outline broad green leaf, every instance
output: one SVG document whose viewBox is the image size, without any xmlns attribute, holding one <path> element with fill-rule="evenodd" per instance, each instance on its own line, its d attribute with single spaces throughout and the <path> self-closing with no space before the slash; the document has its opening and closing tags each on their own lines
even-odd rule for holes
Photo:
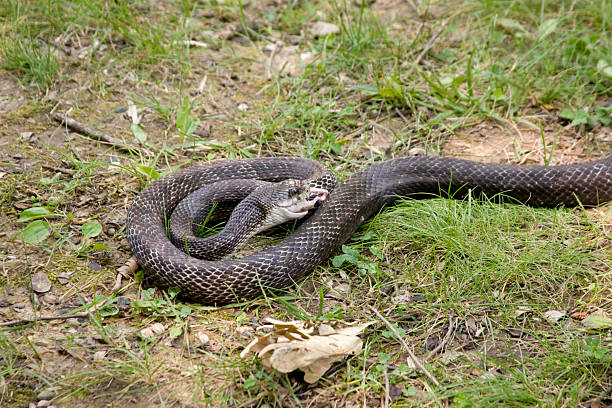
<svg viewBox="0 0 612 408">
<path fill-rule="evenodd" d="M 82 227 L 82 231 L 84 238 L 85 239 L 89 238 L 96 237 L 102 232 L 102 226 L 99 222 L 94 220 L 95 221 L 89 221 L 83 224 Z"/>
<path fill-rule="evenodd" d="M 34 207 L 26 209 L 22 212 L 17 222 L 25 222 L 51 215 L 52 214 L 47 208 L 41 207 Z"/>
<path fill-rule="evenodd" d="M 159 172 L 153 168 L 148 166 L 142 165 L 136 165 L 136 167 L 139 171 L 147 176 L 152 180 L 157 180 L 160 176 Z"/>
<path fill-rule="evenodd" d="M 143 144 L 146 142 L 147 136 L 146 134 L 140 125 L 136 124 L 133 123 L 130 128 L 133 134 L 138 141 L 139 143 Z"/>
<path fill-rule="evenodd" d="M 182 318 L 185 318 L 191 314 L 192 310 L 192 308 L 186 305 L 185 305 L 183 306 L 182 306 L 178 315 Z"/>
<path fill-rule="evenodd" d="M 176 338 L 182 334 L 183 330 L 181 326 L 177 325 L 173 326 L 172 326 L 169 331 L 169 336 L 171 340 Z"/>
<path fill-rule="evenodd" d="M 576 117 L 575 113 L 571 110 L 567 108 L 565 108 L 560 112 L 560 116 L 565 119 L 572 120 Z"/>
<path fill-rule="evenodd" d="M 26 227 L 22 232 L 23 241 L 27 243 L 33 244 L 37 244 L 41 242 L 48 237 L 51 231 L 50 225 L 47 221 L 41 220 L 35 220 L 26 226 Z"/>
<path fill-rule="evenodd" d="M 612 328 L 612 318 L 608 317 L 602 313 L 593 313 L 585 318 L 582 323 L 585 327 L 595 329 L 607 329 Z"/>
<path fill-rule="evenodd" d="M 179 294 L 181 289 L 178 287 L 174 286 L 167 288 L 167 292 L 170 298 L 173 299 Z"/>
<path fill-rule="evenodd" d="M 334 267 L 338 267 L 342 266 L 342 264 L 350 258 L 349 256 L 345 254 L 335 256 L 332 260 L 332 264 Z"/>
<path fill-rule="evenodd" d="M 98 311 L 102 317 L 110 317 L 119 314 L 119 310 L 117 306 L 115 305 L 113 301 L 107 301 Z"/>
</svg>

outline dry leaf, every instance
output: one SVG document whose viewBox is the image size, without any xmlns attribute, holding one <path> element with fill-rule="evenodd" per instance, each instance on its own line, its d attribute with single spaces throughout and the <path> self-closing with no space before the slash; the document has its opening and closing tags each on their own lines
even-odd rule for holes
<svg viewBox="0 0 612 408">
<path fill-rule="evenodd" d="M 43 293 L 48 292 L 51 288 L 51 282 L 45 272 L 39 271 L 32 276 L 31 281 L 33 290 L 38 293 Z"/>
<path fill-rule="evenodd" d="M 107 352 L 106 350 L 101 350 L 94 353 L 93 358 L 94 361 L 101 361 L 105 359 Z"/>
<path fill-rule="evenodd" d="M 195 336 L 197 340 L 196 347 L 201 347 L 203 348 L 209 345 L 210 341 L 210 337 L 203 331 L 199 331 Z"/>
<path fill-rule="evenodd" d="M 251 351 L 258 353 L 264 365 L 284 373 L 291 372 L 298 369 L 305 373 L 304 380 L 310 383 L 316 382 L 331 366 L 334 362 L 342 360 L 348 355 L 358 353 L 362 347 L 362 341 L 358 336 L 365 328 L 375 322 L 369 322 L 359 325 L 343 325 L 339 327 L 334 327 L 329 324 L 321 324 L 315 325 L 309 322 L 301 321 L 284 322 L 272 319 L 267 319 L 274 331 L 254 340 L 241 352 L 242 359 Z"/>
<path fill-rule="evenodd" d="M 68 283 L 73 273 L 74 272 L 62 272 L 56 276 L 57 280 L 60 284 L 64 285 Z"/>
<path fill-rule="evenodd" d="M 571 318 L 578 320 L 583 320 L 587 316 L 586 312 L 575 312 L 570 315 Z"/>
<path fill-rule="evenodd" d="M 565 317 L 566 313 L 563 311 L 551 310 L 544 313 L 544 317 L 549 321 L 554 323 L 555 322 L 559 321 L 561 318 Z"/>
<path fill-rule="evenodd" d="M 148 327 L 141 330 L 140 334 L 142 338 L 148 339 L 152 339 L 165 330 L 165 326 L 163 324 L 159 323 L 154 323 Z"/>
<path fill-rule="evenodd" d="M 323 37 L 327 36 L 331 34 L 336 34 L 340 32 L 340 29 L 335 24 L 320 21 L 313 24 L 310 30 L 311 34 L 316 37 Z"/>
<path fill-rule="evenodd" d="M 277 46 L 271 50 L 273 52 L 270 59 L 270 69 L 276 73 L 282 72 L 284 75 L 295 76 L 300 76 L 303 72 L 303 67 L 310 64 L 315 61 L 316 57 L 313 53 L 309 51 L 301 53 L 300 54 L 299 47 L 293 46 L 279 47 Z"/>
<path fill-rule="evenodd" d="M 515 316 L 518 317 L 524 314 L 525 313 L 530 312 L 531 310 L 529 307 L 525 306 L 518 306 L 517 310 L 515 312 Z"/>
</svg>

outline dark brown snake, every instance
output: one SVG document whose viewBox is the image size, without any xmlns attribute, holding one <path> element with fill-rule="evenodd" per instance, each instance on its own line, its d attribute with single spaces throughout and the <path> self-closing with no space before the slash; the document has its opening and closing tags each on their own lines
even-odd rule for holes
<svg viewBox="0 0 612 408">
<path fill-rule="evenodd" d="M 612 200 L 612 157 L 584 164 L 556 166 L 526 166 L 486 164 L 457 159 L 436 157 L 408 157 L 377 163 L 353 175 L 337 186 L 324 203 L 288 237 L 262 251 L 239 259 L 208 261 L 192 258 L 172 245 L 166 233 L 166 222 L 178 202 L 190 193 L 204 185 L 224 179 L 251 178 L 269 181 L 289 179 L 310 179 L 328 171 L 315 161 L 299 158 L 265 158 L 215 162 L 198 165 L 175 172 L 152 183 L 139 194 L 128 212 L 126 234 L 136 259 L 156 284 L 162 287 L 177 286 L 186 298 L 208 304 L 221 304 L 252 298 L 262 293 L 262 289 L 286 287 L 308 274 L 331 256 L 346 241 L 362 222 L 401 196 L 420 198 L 440 195 L 461 198 L 470 192 L 490 196 L 500 193 L 532 206 L 595 206 Z"/>
</svg>

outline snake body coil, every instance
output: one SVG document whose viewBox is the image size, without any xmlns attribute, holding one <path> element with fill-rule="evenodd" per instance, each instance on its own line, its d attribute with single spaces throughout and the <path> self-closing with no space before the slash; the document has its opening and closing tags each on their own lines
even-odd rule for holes
<svg viewBox="0 0 612 408">
<path fill-rule="evenodd" d="M 483 193 L 490 196 L 500 193 L 533 206 L 583 205 L 592 206 L 612 200 L 612 157 L 598 161 L 576 165 L 552 166 L 524 166 L 485 164 L 458 159 L 434 157 L 406 157 L 375 164 L 355 174 L 336 187 L 325 202 L 287 238 L 263 251 L 239 259 L 208 261 L 192 258 L 172 245 L 166 233 L 166 223 L 176 205 L 185 197 L 200 187 L 220 180 L 250 178 L 274 182 L 290 178 L 311 180 L 326 173 L 325 168 L 311 160 L 299 158 L 268 158 L 222 161 L 198 165 L 175 172 L 152 183 L 139 194 L 128 212 L 126 233 L 135 257 L 157 284 L 163 287 L 178 286 L 185 297 L 208 304 L 221 304 L 257 296 L 265 288 L 284 288 L 311 272 L 334 253 L 366 219 L 400 196 L 419 198 L 425 196 L 447 194 L 455 198 L 462 197 L 469 191 Z"/>
</svg>

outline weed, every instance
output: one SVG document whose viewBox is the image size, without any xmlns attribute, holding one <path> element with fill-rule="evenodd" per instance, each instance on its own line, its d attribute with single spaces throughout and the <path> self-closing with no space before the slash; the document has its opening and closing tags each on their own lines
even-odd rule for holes
<svg viewBox="0 0 612 408">
<path fill-rule="evenodd" d="M 33 40 L 29 38 L 20 37 L 16 34 L 12 34 L 0 43 L 0 58 L 2 68 L 16 73 L 22 82 L 27 85 L 32 84 L 41 91 L 44 92 L 52 85 L 59 75 L 60 69 L 59 63 L 48 45 L 35 45 Z"/>
</svg>

